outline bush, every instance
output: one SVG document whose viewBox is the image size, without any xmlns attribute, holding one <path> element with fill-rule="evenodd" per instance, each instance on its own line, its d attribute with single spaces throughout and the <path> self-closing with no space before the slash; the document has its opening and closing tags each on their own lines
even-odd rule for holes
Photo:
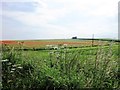
<svg viewBox="0 0 120 90">
<path fill-rule="evenodd" d="M 23 55 L 23 51 L 18 51 L 13 48 L 8 48 L 7 50 L 4 46 L 4 54 L 2 55 L 4 60 L 2 62 L 2 74 L 3 72 L 2 80 L 3 78 L 2 83 L 3 89 L 10 89 L 19 88 L 23 89 L 34 88 L 38 88 L 41 90 L 81 90 L 81 88 L 120 88 L 119 84 L 117 83 L 119 82 L 118 77 L 118 64 L 116 59 L 116 55 L 119 53 L 115 51 L 113 46 L 111 45 L 108 47 L 101 46 L 97 48 L 80 49 L 78 50 L 76 49 L 70 50 L 67 48 L 61 49 L 62 46 L 58 47 L 60 48 L 56 50 L 50 50 L 50 52 L 48 52 L 48 56 L 47 59 L 43 57 L 40 59 L 36 57 L 26 58 L 28 57 Z"/>
</svg>

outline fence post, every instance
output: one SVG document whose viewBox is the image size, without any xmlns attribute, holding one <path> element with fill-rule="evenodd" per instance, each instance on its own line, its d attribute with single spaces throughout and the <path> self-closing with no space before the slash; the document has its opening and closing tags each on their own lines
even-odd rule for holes
<svg viewBox="0 0 120 90">
<path fill-rule="evenodd" d="M 94 33 L 92 36 L 92 48 L 94 45 Z"/>
</svg>

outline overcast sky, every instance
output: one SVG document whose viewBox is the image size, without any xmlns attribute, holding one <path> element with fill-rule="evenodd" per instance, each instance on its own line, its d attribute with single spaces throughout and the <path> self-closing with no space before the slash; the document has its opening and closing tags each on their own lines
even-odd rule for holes
<svg viewBox="0 0 120 90">
<path fill-rule="evenodd" d="M 94 34 L 96 38 L 114 38 L 114 39 L 118 37 L 118 1 L 120 0 L 20 0 L 4 0 L 0 1 L 0 6 L 3 6 L 0 10 L 0 15 L 2 20 L 0 28 L 0 32 L 2 35 L 1 39 L 60 39 L 58 38 L 65 39 L 73 37 L 71 36 L 76 36 L 80 38 L 87 38 L 87 37 L 91 38 L 93 33 Z"/>
</svg>

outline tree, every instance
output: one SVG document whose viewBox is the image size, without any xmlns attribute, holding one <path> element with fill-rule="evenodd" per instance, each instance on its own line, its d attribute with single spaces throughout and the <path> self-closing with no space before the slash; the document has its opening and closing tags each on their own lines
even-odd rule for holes
<svg viewBox="0 0 120 90">
<path fill-rule="evenodd" d="M 77 39 L 76 35 L 75 37 L 72 37 L 72 39 Z"/>
</svg>

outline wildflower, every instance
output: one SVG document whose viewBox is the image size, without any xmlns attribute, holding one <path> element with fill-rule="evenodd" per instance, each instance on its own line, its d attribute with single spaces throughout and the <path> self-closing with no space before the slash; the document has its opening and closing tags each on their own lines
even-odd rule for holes
<svg viewBox="0 0 120 90">
<path fill-rule="evenodd" d="M 56 46 L 54 46 L 53 49 L 55 50 L 60 49 Z"/>
<path fill-rule="evenodd" d="M 4 60 L 1 61 L 3 62 L 8 62 L 10 60 L 6 59 Z"/>
<path fill-rule="evenodd" d="M 12 82 L 12 80 L 8 80 L 8 83 Z"/>
<path fill-rule="evenodd" d="M 13 71 L 15 71 L 15 68 L 10 69 Z"/>
<path fill-rule="evenodd" d="M 16 64 L 12 65 L 12 67 L 16 67 L 21 65 L 19 64 Z"/>
<path fill-rule="evenodd" d="M 15 71 L 10 71 L 10 73 L 13 73 Z"/>
<path fill-rule="evenodd" d="M 51 45 L 46 45 L 46 47 L 51 49 L 53 46 Z"/>
<path fill-rule="evenodd" d="M 18 69 L 22 69 L 24 67 L 17 67 Z"/>
<path fill-rule="evenodd" d="M 17 65 L 12 65 L 12 67 L 17 67 Z"/>
</svg>

